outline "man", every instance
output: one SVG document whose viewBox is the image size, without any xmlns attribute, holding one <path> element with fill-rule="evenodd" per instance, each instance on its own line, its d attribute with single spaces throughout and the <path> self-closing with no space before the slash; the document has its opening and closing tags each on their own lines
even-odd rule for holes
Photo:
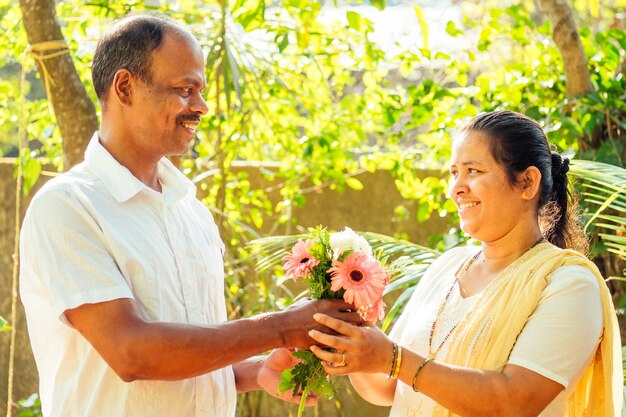
<svg viewBox="0 0 626 417">
<path fill-rule="evenodd" d="M 117 22 L 99 41 L 93 60 L 93 82 L 102 107 L 101 131 L 95 133 L 87 149 L 84 162 L 46 184 L 35 197 L 24 220 L 21 244 L 21 295 L 26 311 L 30 336 L 40 376 L 41 399 L 44 417 L 234 416 L 236 392 L 264 389 L 276 396 L 280 372 L 295 363 L 284 348 L 266 357 L 245 359 L 276 347 L 307 348 L 313 343 L 306 332 L 314 326 L 312 315 L 318 311 L 355 322 L 358 318 L 345 303 L 325 301 L 300 303 L 287 310 L 226 323 L 223 283 L 222 243 L 209 211 L 195 197 L 195 188 L 164 156 L 185 153 L 207 106 L 200 93 L 205 86 L 204 56 L 194 36 L 174 21 L 160 15 L 134 15 Z M 283 398 L 298 401 L 287 393 Z"/>
</svg>

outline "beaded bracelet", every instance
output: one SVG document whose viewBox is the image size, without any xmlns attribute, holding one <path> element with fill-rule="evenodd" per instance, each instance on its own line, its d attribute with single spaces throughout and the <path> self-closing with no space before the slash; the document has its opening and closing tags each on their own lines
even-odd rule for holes
<svg viewBox="0 0 626 417">
<path fill-rule="evenodd" d="M 412 387 L 415 392 L 419 392 L 415 386 L 416 380 L 419 374 L 423 367 L 433 360 L 433 358 L 429 357 L 428 356 L 420 365 L 417 369 L 412 381 Z"/>
<path fill-rule="evenodd" d="M 392 357 L 392 361 L 391 368 L 389 375 L 388 374 L 388 379 L 391 379 L 393 375 L 396 365 L 397 355 L 397 351 L 398 347 L 397 343 L 393 343 Z"/>
<path fill-rule="evenodd" d="M 402 354 L 403 350 L 401 346 L 397 346 L 397 358 L 396 365 L 393 371 L 393 373 L 391 379 L 397 379 L 399 374 L 402 360 Z"/>
</svg>

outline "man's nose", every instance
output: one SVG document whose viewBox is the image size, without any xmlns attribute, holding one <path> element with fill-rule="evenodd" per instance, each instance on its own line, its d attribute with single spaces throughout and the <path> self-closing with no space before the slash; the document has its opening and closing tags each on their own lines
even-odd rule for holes
<svg viewBox="0 0 626 417">
<path fill-rule="evenodd" d="M 206 102 L 200 93 L 196 93 L 198 94 L 195 94 L 190 102 L 190 109 L 195 113 L 199 113 L 202 115 L 206 114 L 208 111 L 208 107 Z"/>
</svg>

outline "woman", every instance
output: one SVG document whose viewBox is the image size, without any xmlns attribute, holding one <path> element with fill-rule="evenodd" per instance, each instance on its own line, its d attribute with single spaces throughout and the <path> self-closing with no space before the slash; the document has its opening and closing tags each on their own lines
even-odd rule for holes
<svg viewBox="0 0 626 417">
<path fill-rule="evenodd" d="M 453 143 L 450 194 L 458 209 L 462 230 L 483 243 L 480 247 L 463 247 L 450 250 L 432 264 L 420 282 L 389 338 L 372 324 L 357 327 L 318 313 L 315 320 L 338 331 L 337 337 L 311 331 L 310 336 L 321 344 L 336 348 L 334 353 L 315 346 L 311 349 L 323 362 L 329 375 L 349 374 L 353 387 L 369 402 L 380 405 L 392 405 L 391 416 L 551 416 L 619 416 L 621 412 L 622 376 L 619 333 L 610 295 L 597 268 L 580 253 L 566 248 L 584 249 L 585 238 L 570 211 L 567 173 L 569 160 L 550 150 L 546 136 L 537 122 L 508 110 L 478 115 L 460 133 Z"/>
</svg>

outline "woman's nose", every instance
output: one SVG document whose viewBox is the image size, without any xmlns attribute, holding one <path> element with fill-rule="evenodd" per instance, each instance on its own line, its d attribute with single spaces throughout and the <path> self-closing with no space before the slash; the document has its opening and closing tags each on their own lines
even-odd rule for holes
<svg viewBox="0 0 626 417">
<path fill-rule="evenodd" d="M 459 175 L 451 180 L 449 188 L 449 193 L 450 197 L 462 194 L 467 192 L 467 186 L 463 178 Z"/>
</svg>

